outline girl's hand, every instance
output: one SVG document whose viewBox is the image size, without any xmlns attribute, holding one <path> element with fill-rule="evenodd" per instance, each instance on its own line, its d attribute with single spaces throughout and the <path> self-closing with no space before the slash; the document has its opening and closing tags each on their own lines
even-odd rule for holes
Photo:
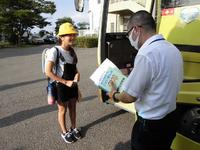
<svg viewBox="0 0 200 150">
<path fill-rule="evenodd" d="M 79 82 L 80 80 L 80 73 L 79 72 L 77 73 L 76 74 L 74 78 L 74 82 Z"/>
<path fill-rule="evenodd" d="M 77 102 L 80 102 L 81 98 L 82 100 L 82 95 L 78 87 L 78 95 Z"/>
<path fill-rule="evenodd" d="M 64 83 L 66 86 L 71 87 L 72 87 L 73 83 L 73 80 L 65 80 Z"/>
</svg>

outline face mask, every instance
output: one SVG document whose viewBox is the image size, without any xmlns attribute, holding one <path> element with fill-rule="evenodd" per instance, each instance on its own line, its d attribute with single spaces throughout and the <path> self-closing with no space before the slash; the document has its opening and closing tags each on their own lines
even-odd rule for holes
<svg viewBox="0 0 200 150">
<path fill-rule="evenodd" d="M 139 38 L 139 34 L 134 42 L 133 38 L 132 40 L 132 36 L 133 30 L 132 30 L 130 35 L 129 36 L 129 40 L 132 46 L 137 50 L 139 49 L 138 44 Z"/>
</svg>

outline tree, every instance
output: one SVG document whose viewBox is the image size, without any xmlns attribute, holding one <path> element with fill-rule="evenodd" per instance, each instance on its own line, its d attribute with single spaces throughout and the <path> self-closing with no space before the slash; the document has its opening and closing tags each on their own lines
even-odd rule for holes
<svg viewBox="0 0 200 150">
<path fill-rule="evenodd" d="M 51 34 L 51 33 L 45 30 L 40 30 L 39 33 L 40 37 L 42 37 L 47 34 Z"/>
<path fill-rule="evenodd" d="M 56 24 L 56 28 L 55 26 L 56 35 L 58 33 L 59 27 L 60 25 L 66 22 L 68 22 L 74 25 L 74 20 L 73 22 L 72 18 L 68 17 L 62 17 L 64 18 L 57 19 Z"/>
<path fill-rule="evenodd" d="M 34 26 L 41 28 L 51 24 L 50 22 L 46 21 L 46 18 L 42 17 L 41 14 L 43 13 L 47 13 L 52 14 L 56 11 L 56 7 L 54 2 L 45 0 L 14 0 L 16 1 L 10 0 L 1 0 L 0 3 L 0 32 L 3 33 L 9 37 L 8 39 L 11 43 L 15 44 L 19 43 L 24 32 L 31 28 L 34 28 Z"/>
<path fill-rule="evenodd" d="M 78 24 L 77 22 L 78 29 L 88 29 L 89 25 L 89 23 L 87 22 L 79 22 Z"/>
</svg>

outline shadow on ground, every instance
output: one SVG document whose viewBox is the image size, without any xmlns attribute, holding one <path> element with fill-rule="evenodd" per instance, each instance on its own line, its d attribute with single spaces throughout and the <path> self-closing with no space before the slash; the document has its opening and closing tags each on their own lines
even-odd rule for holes
<svg viewBox="0 0 200 150">
<path fill-rule="evenodd" d="M 92 100 L 98 97 L 97 95 L 90 95 L 92 96 L 83 97 L 81 101 L 87 101 Z"/>
<path fill-rule="evenodd" d="M 131 150 L 131 141 L 127 141 L 126 143 L 120 142 L 115 146 L 114 150 Z"/>
<path fill-rule="evenodd" d="M 53 105 L 46 105 L 48 106 L 43 106 L 41 107 L 28 110 L 25 110 L 14 114 L 3 118 L 1 119 L 0 120 L 0 128 L 1 128 L 12 125 L 14 124 L 25 120 L 36 116 L 42 114 L 51 112 L 57 110 L 57 106 L 55 105 L 51 106 Z"/>
<path fill-rule="evenodd" d="M 22 86 L 35 83 L 40 82 L 45 80 L 47 79 L 38 79 L 36 80 L 28 81 L 17 83 L 12 84 L 0 85 L 0 91 L 2 91 L 13 88 Z"/>
<path fill-rule="evenodd" d="M 82 137 L 85 137 L 88 129 L 89 129 L 94 126 L 107 120 L 118 116 L 122 114 L 127 113 L 127 111 L 123 110 L 119 110 L 119 111 L 109 114 L 105 116 L 103 116 L 103 117 L 98 119 L 93 122 L 90 123 L 85 126 L 81 127 L 81 131 Z"/>
<path fill-rule="evenodd" d="M 3 118 L 1 119 L 0 120 L 0 128 L 1 128 L 12 125 L 19 122 L 23 121 L 30 118 L 34 117 L 38 115 L 47 113 L 57 110 L 57 105 L 45 105 L 47 106 L 43 106 L 41 107 L 35 108 L 28 110 L 24 110 L 11 115 Z M 112 115 L 112 114 L 107 117 L 101 119 L 101 120 L 89 125 L 84 128 L 88 128 L 92 125 L 96 123 L 102 122 L 100 121 L 103 120 L 108 119 L 114 115 L 115 117 L 115 114 Z M 83 100 L 84 101 L 91 100 L 97 97 L 96 95 L 91 95 L 93 96 L 84 97 Z"/>
</svg>

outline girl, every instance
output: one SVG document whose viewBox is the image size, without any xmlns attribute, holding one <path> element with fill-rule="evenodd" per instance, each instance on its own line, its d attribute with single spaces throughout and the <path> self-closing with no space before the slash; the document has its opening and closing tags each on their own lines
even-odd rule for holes
<svg viewBox="0 0 200 150">
<path fill-rule="evenodd" d="M 80 139 L 81 137 L 80 132 L 76 127 L 76 103 L 78 100 L 79 93 L 78 86 L 77 84 L 80 79 L 80 75 L 78 71 L 76 66 L 77 62 L 77 56 L 73 48 L 72 49 L 72 45 L 78 33 L 71 23 L 63 23 L 59 28 L 58 38 L 59 46 L 52 48 L 47 52 L 46 65 L 45 73 L 51 80 L 52 81 L 56 81 L 57 95 L 58 116 L 58 120 L 61 130 L 61 136 L 66 143 L 71 143 L 75 141 L 75 139 Z M 70 128 L 66 128 L 65 115 L 66 117 L 67 107 L 69 111 L 69 115 L 71 123 L 71 127 Z M 58 63 L 56 67 L 56 74 L 55 72 L 53 68 L 54 68 L 56 61 L 57 57 L 58 59 Z"/>
</svg>

